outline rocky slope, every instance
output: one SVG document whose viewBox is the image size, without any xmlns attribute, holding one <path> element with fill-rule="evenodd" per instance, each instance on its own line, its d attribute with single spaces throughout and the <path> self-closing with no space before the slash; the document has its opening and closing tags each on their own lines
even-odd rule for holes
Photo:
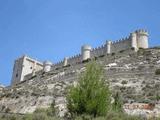
<svg viewBox="0 0 160 120">
<path fill-rule="evenodd" d="M 144 50 L 142 49 L 137 52 L 136 53 L 130 50 L 125 51 L 121 51 L 116 54 L 106 55 L 95 58 L 97 62 L 101 64 L 105 68 L 106 81 L 110 83 L 110 87 L 112 90 L 120 92 L 125 103 L 137 102 L 138 103 L 153 103 L 159 106 L 158 102 L 160 98 L 160 72 L 158 71 L 160 68 L 160 48 L 151 48 Z M 80 63 L 76 65 L 72 66 L 59 68 L 55 70 L 51 71 L 47 73 L 40 72 L 36 75 L 21 83 L 13 87 L 8 87 L 1 90 L 0 95 L 0 111 L 2 112 L 25 113 L 29 113 L 33 112 L 36 108 L 44 108 L 49 107 L 52 102 L 55 101 L 55 105 L 57 112 L 58 116 L 64 116 L 67 110 L 66 107 L 66 101 L 65 97 L 68 86 L 72 84 L 76 84 L 80 73 L 85 70 L 85 66 L 87 62 L 85 63 Z M 157 106 L 157 111 L 159 110 Z"/>
</svg>

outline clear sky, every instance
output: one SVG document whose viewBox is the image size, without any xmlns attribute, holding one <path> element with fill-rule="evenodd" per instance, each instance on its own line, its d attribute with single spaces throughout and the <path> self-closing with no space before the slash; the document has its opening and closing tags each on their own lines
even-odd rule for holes
<svg viewBox="0 0 160 120">
<path fill-rule="evenodd" d="M 29 55 L 31 57 L 35 58 L 40 61 L 49 60 L 55 63 L 60 60 L 67 56 L 71 56 L 75 54 L 80 53 L 80 49 L 81 45 L 85 44 L 89 44 L 94 47 L 98 46 L 104 43 L 107 39 L 112 40 L 117 40 L 128 35 L 131 32 L 137 29 L 142 28 L 147 29 L 150 34 L 150 46 L 160 45 L 160 0 L 0 0 L 0 83 L 5 85 L 9 85 L 11 80 L 13 65 L 15 59 L 25 54 Z"/>
</svg>

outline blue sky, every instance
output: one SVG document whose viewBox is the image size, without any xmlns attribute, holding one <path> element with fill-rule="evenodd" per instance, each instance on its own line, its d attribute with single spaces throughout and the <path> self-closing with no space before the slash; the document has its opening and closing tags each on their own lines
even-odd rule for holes
<svg viewBox="0 0 160 120">
<path fill-rule="evenodd" d="M 66 56 L 71 56 L 75 54 L 80 52 L 81 45 L 85 44 L 89 44 L 94 47 L 98 46 L 104 43 L 107 39 L 112 40 L 117 40 L 128 35 L 131 32 L 137 29 L 142 28 L 147 29 L 150 34 L 150 46 L 160 45 L 160 0 L 0 0 L 0 83 L 6 85 L 10 84 L 12 72 L 14 61 L 16 58 L 26 54 L 41 61 L 48 60 L 52 61 L 54 63 L 62 59 Z"/>
</svg>

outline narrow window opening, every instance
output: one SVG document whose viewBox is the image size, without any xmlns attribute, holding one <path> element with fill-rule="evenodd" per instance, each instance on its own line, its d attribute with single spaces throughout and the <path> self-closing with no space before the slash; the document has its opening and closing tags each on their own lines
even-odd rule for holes
<svg viewBox="0 0 160 120">
<path fill-rule="evenodd" d="M 16 77 L 18 77 L 18 73 L 17 72 Z"/>
</svg>

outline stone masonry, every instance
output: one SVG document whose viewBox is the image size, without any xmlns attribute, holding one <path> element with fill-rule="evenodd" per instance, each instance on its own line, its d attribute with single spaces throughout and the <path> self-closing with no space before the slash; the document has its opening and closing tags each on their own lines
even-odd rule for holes
<svg viewBox="0 0 160 120">
<path fill-rule="evenodd" d="M 88 45 L 86 45 L 82 46 L 81 50 L 81 54 L 76 55 L 68 58 L 66 57 L 65 56 L 64 60 L 59 62 L 55 64 L 50 63 L 52 62 L 46 61 L 42 64 L 42 63 L 36 60 L 30 58 L 26 56 L 24 56 L 16 60 L 14 66 L 12 78 L 12 85 L 14 85 L 21 82 L 22 81 L 26 80 L 30 76 L 34 76 L 36 73 L 41 71 L 48 72 L 51 70 L 55 70 L 66 66 L 73 66 L 82 62 L 85 61 L 96 58 L 96 57 L 103 56 L 107 54 L 114 54 L 120 51 L 129 50 L 131 49 L 135 51 L 135 53 L 138 49 L 143 48 L 148 48 L 148 34 L 146 30 L 136 30 L 136 31 L 130 34 L 129 37 L 124 38 L 117 41 L 111 42 L 113 41 L 105 41 L 107 42 L 103 45 L 99 47 L 95 48 L 92 49 L 92 47 Z"/>
</svg>

